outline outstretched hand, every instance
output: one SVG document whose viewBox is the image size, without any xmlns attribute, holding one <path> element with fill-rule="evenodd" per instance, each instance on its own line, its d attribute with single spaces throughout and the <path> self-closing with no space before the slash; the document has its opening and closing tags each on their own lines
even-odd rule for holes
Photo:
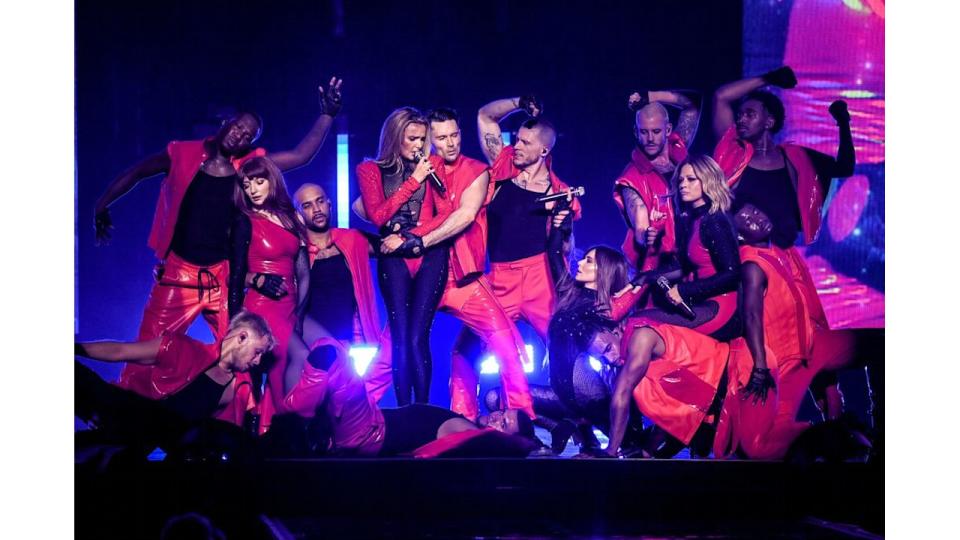
<svg viewBox="0 0 960 540">
<path fill-rule="evenodd" d="M 838 124 L 849 124 L 851 119 L 847 104 L 844 100 L 835 100 L 829 107 L 829 112 Z"/>
<path fill-rule="evenodd" d="M 771 85 L 786 89 L 791 89 L 797 86 L 797 80 L 794 71 L 788 66 L 783 66 L 779 68 L 763 74 L 762 77 L 765 83 Z"/>
<path fill-rule="evenodd" d="M 530 116 L 535 118 L 543 114 L 543 104 L 533 95 L 524 95 L 519 98 L 519 108 L 525 112 Z"/>
<path fill-rule="evenodd" d="M 322 114 L 327 114 L 335 117 L 339 112 L 342 106 L 341 86 L 343 81 L 334 76 L 330 80 L 326 91 L 323 86 L 318 87 L 320 105 L 322 110 Z"/>
<path fill-rule="evenodd" d="M 99 210 L 95 215 L 95 245 L 108 245 L 111 239 L 113 227 L 111 218 L 108 209 Z"/>
<path fill-rule="evenodd" d="M 628 98 L 628 108 L 634 112 L 638 111 L 650 103 L 649 98 L 649 94 L 645 89 L 631 94 Z"/>
<path fill-rule="evenodd" d="M 741 390 L 741 399 L 745 400 L 752 397 L 752 405 L 764 404 L 767 397 L 768 391 L 775 389 L 776 385 L 770 370 L 771 369 L 754 367 L 751 372 L 749 383 Z"/>
</svg>

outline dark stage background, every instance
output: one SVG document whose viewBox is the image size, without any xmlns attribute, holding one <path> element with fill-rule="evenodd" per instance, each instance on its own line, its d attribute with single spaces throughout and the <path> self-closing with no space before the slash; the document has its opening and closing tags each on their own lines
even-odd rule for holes
<svg viewBox="0 0 960 540">
<path fill-rule="evenodd" d="M 542 98 L 546 115 L 557 125 L 561 135 L 555 150 L 555 170 L 569 184 L 586 186 L 585 217 L 577 231 L 580 247 L 600 242 L 619 246 L 625 229 L 610 196 L 612 182 L 625 164 L 632 146 L 632 116 L 625 106 L 628 93 L 641 88 L 693 88 L 709 90 L 740 75 L 742 23 L 740 2 L 494 2 L 342 3 L 342 17 L 337 16 L 337 2 L 251 2 L 79 3 L 76 7 L 78 241 L 77 332 L 80 339 L 134 339 L 150 287 L 154 258 L 146 243 L 161 178 L 146 181 L 111 207 L 116 233 L 109 247 L 93 247 L 93 204 L 113 177 L 144 155 L 162 150 L 169 140 L 200 137 L 215 130 L 217 113 L 234 106 L 255 108 L 266 120 L 260 145 L 275 151 L 294 146 L 317 117 L 317 86 L 335 75 L 344 78 L 344 105 L 337 131 L 349 132 L 351 197 L 358 193 L 352 170 L 363 157 L 375 154 L 381 122 L 392 109 L 405 104 L 418 107 L 453 106 L 463 115 L 464 153 L 481 159 L 476 133 L 475 111 L 487 101 L 532 91 Z M 434 374 L 430 401 L 448 404 L 449 350 L 461 322 L 439 314 L 433 330 Z M 287 176 L 291 191 L 307 180 L 319 183 L 335 194 L 335 132 L 331 134 L 313 163 Z M 696 150 L 709 151 L 713 146 L 706 128 L 697 139 Z M 525 325 L 521 330 L 536 349 L 538 365 L 544 349 Z M 201 321 L 189 334 L 209 340 L 209 333 Z M 118 371 L 97 366 L 105 376 L 115 377 Z M 546 381 L 537 369 L 530 380 Z"/>
<path fill-rule="evenodd" d="M 199 138 L 214 132 L 221 117 L 237 107 L 252 108 L 266 119 L 260 145 L 274 151 L 293 147 L 312 124 L 318 111 L 316 87 L 335 75 L 344 78 L 344 110 L 313 163 L 286 176 L 291 192 L 306 181 L 322 184 L 333 198 L 336 191 L 336 133 L 348 134 L 351 200 L 358 195 L 353 169 L 365 157 L 375 153 L 381 122 L 397 106 L 452 106 L 461 112 L 465 154 L 481 159 L 474 120 L 478 107 L 491 100 L 531 92 L 540 96 L 560 135 L 554 154 L 554 169 L 569 184 L 586 186 L 584 218 L 577 227 L 577 245 L 620 244 L 625 228 L 611 198 L 611 186 L 633 148 L 632 115 L 624 106 L 629 93 L 638 89 L 695 88 L 707 96 L 694 152 L 711 152 L 714 142 L 710 128 L 709 94 L 720 84 L 790 62 L 802 81 L 793 98 L 785 94 L 788 110 L 786 136 L 830 154 L 836 152 L 836 131 L 825 107 L 840 94 L 850 103 L 858 158 L 858 177 L 837 198 L 821 237 L 807 252 L 831 321 L 836 326 L 883 326 L 883 2 L 799 0 L 584 2 L 457 2 L 429 0 L 412 4 L 334 1 L 300 2 L 172 1 L 161 3 L 77 3 L 76 8 L 77 230 L 76 331 L 79 339 L 134 339 L 152 280 L 153 255 L 146 244 L 161 177 L 145 181 L 110 208 L 116 229 L 110 246 L 93 246 L 93 207 L 98 196 L 118 173 L 149 153 L 161 151 L 169 140 Z M 432 333 L 434 368 L 431 403 L 448 405 L 449 352 L 461 322 L 439 313 Z M 532 382 L 547 382 L 539 367 L 544 347 L 525 324 L 520 329 L 537 353 Z M 817 21 L 830 23 L 829 41 L 809 37 Z M 189 334 L 204 340 L 211 339 L 204 323 L 196 322 Z M 93 366 L 107 378 L 116 378 L 119 368 L 100 364 Z M 481 376 L 481 387 L 497 384 L 497 376 Z M 504 127 L 514 130 L 521 120 L 513 117 Z M 865 64 L 874 70 L 859 83 Z"/>
</svg>

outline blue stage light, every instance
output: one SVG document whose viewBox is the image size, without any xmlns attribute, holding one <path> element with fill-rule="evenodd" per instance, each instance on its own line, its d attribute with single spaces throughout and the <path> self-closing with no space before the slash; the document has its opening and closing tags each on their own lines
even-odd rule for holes
<svg viewBox="0 0 960 540">
<path fill-rule="evenodd" d="M 489 355 L 481 361 L 480 369 L 480 373 L 486 375 L 491 374 L 495 374 L 499 373 L 499 365 L 497 360 L 494 355 Z"/>
<path fill-rule="evenodd" d="M 593 432 L 602 447 L 607 447 L 609 443 L 608 437 L 602 432 L 598 429 L 593 429 Z"/>
<path fill-rule="evenodd" d="M 348 134 L 337 134 L 337 226 L 340 228 L 349 228 L 350 195 L 349 192 L 349 167 Z"/>
<path fill-rule="evenodd" d="M 496 356 L 492 354 L 488 354 L 481 362 L 480 367 L 480 374 L 486 375 L 499 373 L 499 362 Z M 529 344 L 525 344 L 525 348 L 527 355 L 527 360 L 523 364 L 523 369 L 524 373 L 532 373 L 534 370 L 534 347 Z"/>
<path fill-rule="evenodd" d="M 358 375 L 363 376 L 377 354 L 378 347 L 366 345 L 356 345 L 351 346 L 348 353 L 353 362 L 354 370 Z"/>
<path fill-rule="evenodd" d="M 588 359 L 590 367 L 596 372 L 600 372 L 602 369 L 602 365 L 601 361 L 596 358 L 592 356 L 589 356 Z"/>
</svg>

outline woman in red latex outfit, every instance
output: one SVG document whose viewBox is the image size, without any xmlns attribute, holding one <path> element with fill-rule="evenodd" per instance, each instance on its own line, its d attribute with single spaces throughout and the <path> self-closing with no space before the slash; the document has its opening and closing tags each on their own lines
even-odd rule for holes
<svg viewBox="0 0 960 540">
<path fill-rule="evenodd" d="M 234 195 L 235 203 L 241 211 L 234 225 L 234 243 L 231 261 L 229 306 L 231 314 L 242 307 L 261 316 L 266 320 L 277 340 L 272 362 L 267 362 L 267 387 L 260 404 L 260 432 L 268 429 L 272 415 L 283 398 L 283 375 L 287 360 L 287 342 L 296 325 L 307 296 L 309 275 L 308 256 L 303 240 L 305 236 L 302 224 L 296 218 L 296 214 L 281 171 L 267 158 L 254 158 L 245 163 L 239 170 L 241 181 L 236 187 Z"/>
</svg>

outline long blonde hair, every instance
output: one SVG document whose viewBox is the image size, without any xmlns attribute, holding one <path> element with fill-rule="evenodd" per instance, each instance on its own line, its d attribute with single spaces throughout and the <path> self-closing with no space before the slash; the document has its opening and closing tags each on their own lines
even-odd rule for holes
<svg viewBox="0 0 960 540">
<path fill-rule="evenodd" d="M 690 165 L 693 169 L 695 176 L 701 181 L 702 191 L 709 205 L 709 213 L 715 213 L 719 211 L 728 212 L 732 206 L 733 195 L 726 181 L 725 175 L 720 167 L 713 158 L 708 155 L 692 155 L 683 160 L 676 168 L 671 183 L 674 194 L 678 193 L 679 176 L 682 168 L 686 165 Z M 675 199 L 679 203 L 679 195 Z"/>
<path fill-rule="evenodd" d="M 430 147 L 429 123 L 425 115 L 414 107 L 401 107 L 390 113 L 383 124 L 380 135 L 378 156 L 374 161 L 380 166 L 390 166 L 400 162 L 400 147 L 404 131 L 409 124 L 422 124 L 427 130 L 426 138 L 423 150 L 424 154 L 429 155 Z"/>
</svg>

